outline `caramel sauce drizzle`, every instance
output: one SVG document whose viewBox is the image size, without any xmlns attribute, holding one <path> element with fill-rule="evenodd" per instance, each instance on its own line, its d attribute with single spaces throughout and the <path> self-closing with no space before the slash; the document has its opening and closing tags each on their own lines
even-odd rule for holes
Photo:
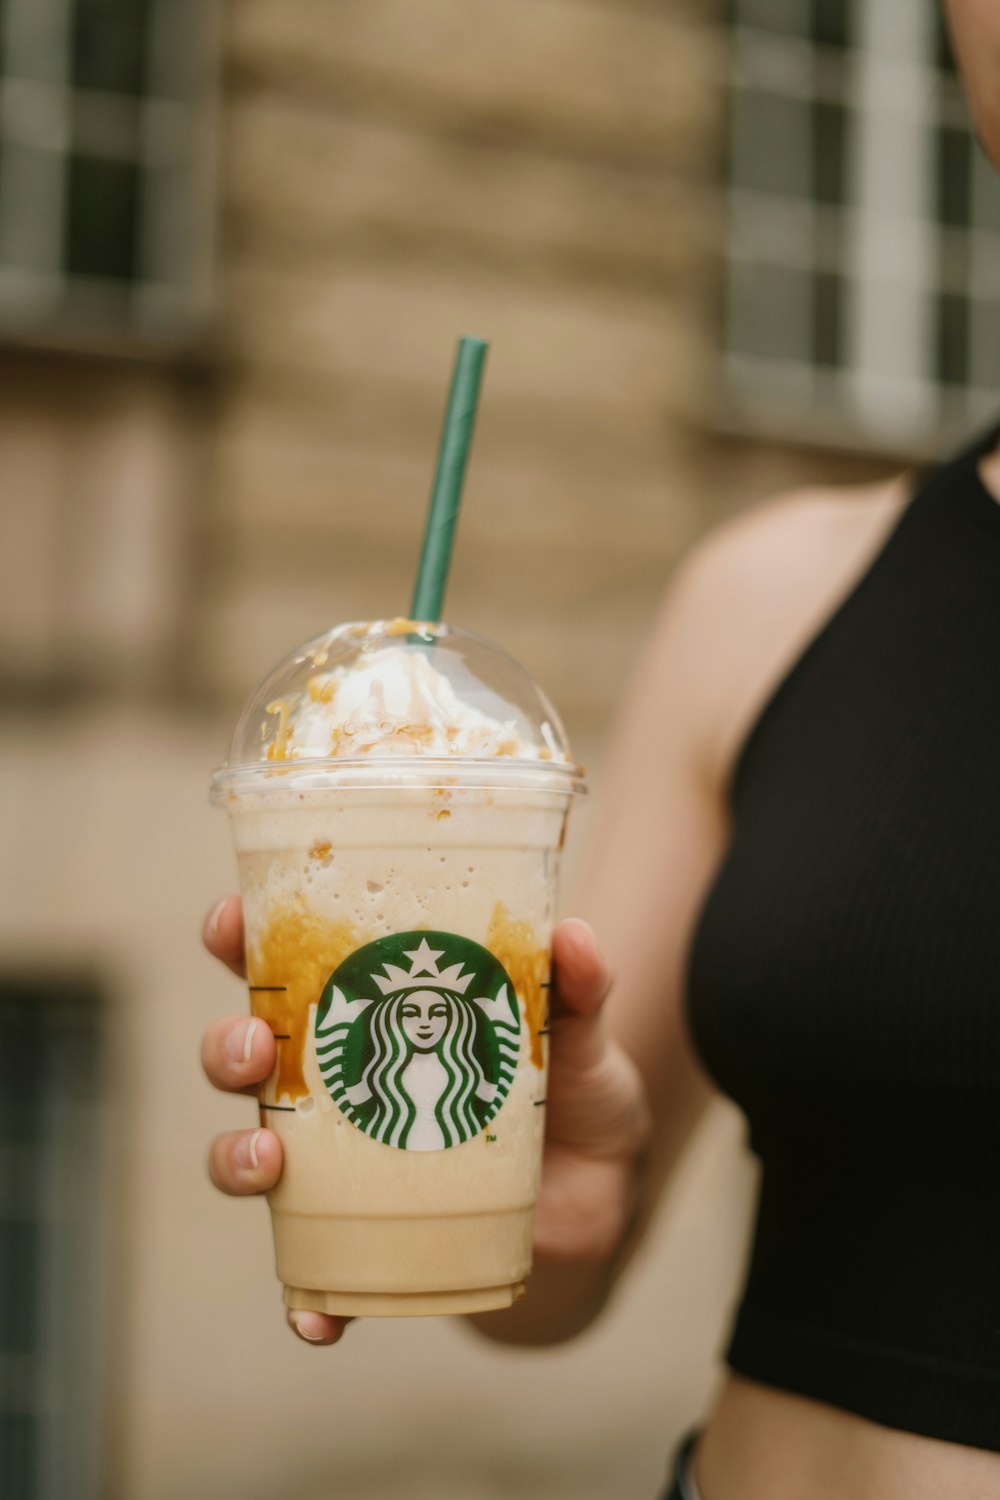
<svg viewBox="0 0 1000 1500">
<path fill-rule="evenodd" d="M 385 624 L 383 633 L 387 637 L 395 637 L 412 634 L 430 635 L 434 636 L 440 633 L 438 626 L 432 622 L 421 622 L 397 617 Z"/>
<path fill-rule="evenodd" d="M 344 753 L 360 756 L 369 754 L 376 745 L 395 734 L 417 744 L 429 744 L 435 733 L 433 726 L 389 719 L 377 721 L 335 723 L 330 726 L 329 755 L 337 757 Z M 333 702 L 338 684 L 332 679 L 318 675 L 307 680 L 307 696 L 313 704 L 329 704 Z M 269 758 L 287 758 L 288 740 L 291 730 L 282 703 L 269 704 L 268 712 L 283 713 L 276 741 L 280 740 L 280 749 L 269 748 Z M 447 732 L 450 741 L 457 732 L 449 727 Z M 403 622 L 407 627 L 413 622 Z M 359 738 L 361 743 L 352 743 Z"/>
<path fill-rule="evenodd" d="M 274 1100 L 293 1102 L 309 1094 L 304 1072 L 311 1005 L 318 1003 L 328 977 L 365 940 L 349 922 L 324 922 L 301 901 L 272 910 L 264 928 L 247 943 L 252 1013 L 264 1021 L 279 1038 L 276 1069 L 272 1078 Z M 543 1034 L 547 1019 L 550 953 L 540 946 L 531 923 L 509 919 L 503 903 L 497 903 L 492 914 L 485 944 L 506 969 L 525 1008 L 532 1062 L 539 1070 L 543 1065 Z"/>
<path fill-rule="evenodd" d="M 275 1102 L 284 1098 L 292 1103 L 310 1093 L 304 1075 L 310 1006 L 318 1002 L 327 979 L 340 963 L 364 941 L 349 922 L 324 922 L 301 901 L 273 909 L 264 928 L 248 942 L 247 954 L 252 1013 L 266 1023 L 276 1035 L 287 1039 L 277 1041 L 277 1065 L 272 1077 Z"/>
<path fill-rule="evenodd" d="M 352 637 L 363 637 L 372 634 L 379 634 L 388 637 L 416 634 L 435 637 L 441 634 L 441 628 L 438 623 L 429 621 L 416 621 L 402 617 L 396 617 L 389 621 L 358 622 L 349 629 L 347 634 Z"/>
<path fill-rule="evenodd" d="M 288 742 L 290 731 L 289 719 L 291 704 L 286 700 L 277 700 L 267 705 L 266 713 L 279 716 L 279 723 L 273 739 L 267 749 L 267 760 L 284 761 L 287 757 Z"/>
<path fill-rule="evenodd" d="M 543 1064 L 542 1032 L 546 1029 L 551 961 L 548 948 L 539 948 L 537 936 L 530 922 L 510 920 L 503 903 L 498 902 L 493 911 L 485 945 L 505 968 L 524 1004 L 530 1039 L 532 1063 L 541 1070 Z"/>
</svg>

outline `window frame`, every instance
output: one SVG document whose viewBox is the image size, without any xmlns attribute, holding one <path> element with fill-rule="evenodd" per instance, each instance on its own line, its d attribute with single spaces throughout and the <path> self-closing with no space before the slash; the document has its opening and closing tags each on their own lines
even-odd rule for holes
<svg viewBox="0 0 1000 1500">
<path fill-rule="evenodd" d="M 929 455 L 977 425 L 994 419 L 1000 396 L 989 324 L 994 317 L 1000 333 L 1000 189 L 973 140 L 955 71 L 945 66 L 939 19 L 931 0 L 912 12 L 907 36 L 887 24 L 896 14 L 895 0 L 873 0 L 856 12 L 853 32 L 847 4 L 839 5 L 847 46 L 816 40 L 805 25 L 798 32 L 746 23 L 761 0 L 730 0 L 730 63 L 726 118 L 727 150 L 721 169 L 726 212 L 717 304 L 718 354 L 712 424 L 722 432 L 774 441 L 884 454 Z M 741 157 L 741 107 L 754 94 L 792 102 L 808 125 L 813 155 L 806 190 L 775 192 L 748 183 Z M 818 179 L 815 150 L 817 110 L 842 112 L 841 197 Z M 943 202 L 940 159 L 956 140 L 967 154 L 971 223 L 955 224 L 955 204 Z M 784 333 L 798 357 L 782 359 L 754 345 L 754 317 L 776 343 Z M 748 289 L 773 271 L 771 301 Z M 964 359 L 966 380 L 948 382 L 942 372 Z M 775 287 L 785 274 L 791 332 Z M 887 175 L 902 208 L 884 204 Z M 839 8 L 817 2 L 814 15 L 833 17 Z"/>
<path fill-rule="evenodd" d="M 140 93 L 77 86 L 72 75 L 73 28 L 80 0 L 2 0 L 0 26 L 0 345 L 158 360 L 204 349 L 214 341 L 218 119 L 217 67 L 220 18 L 219 0 L 146 0 L 150 24 L 144 47 L 149 74 Z M 136 274 L 119 278 L 75 273 L 68 263 L 67 227 L 71 204 L 72 176 L 78 162 L 133 171 L 138 206 L 132 229 Z M 52 43 L 41 60 L 34 34 L 45 21 Z M 186 92 L 178 83 L 185 75 L 192 80 Z"/>
<path fill-rule="evenodd" d="M 38 1466 L 25 1500 L 72 1492 L 83 1500 L 104 1500 L 122 1494 L 119 1429 L 123 1421 L 120 1383 L 120 1300 L 111 1295 L 113 1278 L 121 1276 L 124 1239 L 122 1133 L 117 1087 L 123 1043 L 120 1009 L 98 977 L 86 971 L 6 970 L 0 974 L 0 1026 L 7 1066 L 24 1061 L 26 1045 L 37 1063 L 37 1120 L 31 1121 L 30 1067 L 17 1067 L 20 1094 L 6 1090 L 0 1121 L 0 1155 L 5 1161 L 0 1219 L 5 1228 L 34 1225 L 37 1256 L 33 1269 L 18 1260 L 17 1243 L 28 1247 L 31 1234 L 9 1235 L 15 1263 L 2 1283 L 9 1302 L 2 1324 L 18 1344 L 18 1321 L 29 1347 L 0 1350 L 5 1372 L 3 1412 L 34 1416 Z M 5 1473 L 13 1467 L 13 1453 L 7 1452 Z"/>
</svg>

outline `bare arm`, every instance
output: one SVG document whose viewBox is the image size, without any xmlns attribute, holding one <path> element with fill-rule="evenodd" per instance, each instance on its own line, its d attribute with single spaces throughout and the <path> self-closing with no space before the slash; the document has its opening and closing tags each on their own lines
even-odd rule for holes
<svg viewBox="0 0 1000 1500">
<path fill-rule="evenodd" d="M 704 603 L 697 560 L 672 588 L 629 691 L 609 757 L 606 784 L 591 860 L 575 906 L 600 934 L 616 979 L 606 1004 L 610 1031 L 639 1069 L 653 1118 L 630 1239 L 636 1243 L 708 1100 L 709 1086 L 693 1055 L 684 1020 L 685 970 L 693 926 L 727 838 L 727 819 L 719 780 L 713 773 L 711 756 L 712 694 L 707 685 L 699 618 Z"/>
<path fill-rule="evenodd" d="M 508 1312 L 475 1320 L 482 1331 L 499 1340 L 535 1344 L 571 1337 L 596 1317 L 647 1227 L 663 1189 L 709 1098 L 710 1087 L 693 1054 L 684 1019 L 685 973 L 694 924 L 728 838 L 727 786 L 736 752 L 770 692 L 880 544 L 906 497 L 906 485 L 897 484 L 842 494 L 815 492 L 771 503 L 707 539 L 682 568 L 668 594 L 627 695 L 609 758 L 601 809 L 586 874 L 574 905 L 599 934 L 614 979 L 597 1028 L 604 1045 L 603 1068 L 631 1066 L 641 1085 L 649 1119 L 640 1146 L 611 1157 L 580 1126 L 570 1142 L 565 1118 L 549 1120 L 549 1141 L 570 1151 L 576 1215 L 567 1214 L 564 1194 L 554 1202 L 544 1181 L 538 1216 L 535 1264 L 527 1300 Z M 585 1234 L 587 1221 L 605 1226 L 600 1237 Z M 578 966 L 572 977 L 574 1006 L 581 979 Z M 573 1076 L 570 1092 L 580 1100 L 580 1078 Z M 600 989 L 596 952 L 591 983 Z M 591 1170 L 598 1155 L 603 1176 Z M 561 1061 L 553 1046 L 553 1071 Z"/>
<path fill-rule="evenodd" d="M 692 1055 L 681 1015 L 684 967 L 693 919 L 724 842 L 725 822 L 716 788 L 707 772 L 701 743 L 706 704 L 688 635 L 695 622 L 689 580 L 684 576 L 671 592 L 629 690 L 610 756 L 587 877 L 573 905 L 600 935 L 609 967 L 592 951 L 579 953 L 574 967 L 557 947 L 556 966 L 560 994 L 570 986 L 573 1005 L 580 984 L 609 995 L 597 1022 L 598 1068 L 628 1070 L 645 1103 L 645 1127 L 622 1153 L 611 1155 L 602 1148 L 604 1129 L 597 1120 L 577 1122 L 557 1113 L 548 1120 L 546 1168 L 537 1218 L 534 1266 L 526 1300 L 506 1312 L 472 1319 L 477 1329 L 497 1341 L 534 1345 L 561 1341 L 581 1331 L 601 1310 L 650 1217 L 665 1180 L 705 1106 L 710 1090 Z M 600 1101 L 582 1099 L 578 1075 L 569 1084 L 578 1109 L 601 1110 Z M 561 1052 L 554 1035 L 549 1097 L 556 1095 Z M 595 1222 L 607 1228 L 596 1236 L 586 1229 Z"/>
</svg>

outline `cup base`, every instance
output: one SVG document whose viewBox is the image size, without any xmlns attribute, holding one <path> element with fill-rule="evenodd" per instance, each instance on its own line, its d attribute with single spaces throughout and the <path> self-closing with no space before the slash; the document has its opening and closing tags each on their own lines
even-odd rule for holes
<svg viewBox="0 0 1000 1500">
<path fill-rule="evenodd" d="M 526 1294 L 524 1281 L 509 1285 L 447 1292 L 443 1291 L 420 1293 L 378 1293 L 325 1291 L 284 1286 L 284 1302 L 290 1309 L 313 1311 L 341 1316 L 386 1317 L 432 1316 L 476 1313 L 507 1308 Z"/>
<path fill-rule="evenodd" d="M 288 1307 L 351 1316 L 425 1316 L 479 1312 L 510 1306 L 522 1293 L 531 1262 L 533 1207 L 523 1206 L 494 1212 L 425 1215 L 409 1217 L 341 1216 L 295 1213 L 272 1207 L 277 1272 Z"/>
</svg>

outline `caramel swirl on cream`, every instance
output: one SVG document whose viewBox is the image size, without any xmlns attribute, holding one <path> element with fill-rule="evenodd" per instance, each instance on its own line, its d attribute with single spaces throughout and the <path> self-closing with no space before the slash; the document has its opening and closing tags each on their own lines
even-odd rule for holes
<svg viewBox="0 0 1000 1500">
<path fill-rule="evenodd" d="M 564 761 L 564 757 L 547 725 L 543 725 L 541 744 L 524 739 L 514 718 L 499 719 L 464 701 L 449 678 L 434 666 L 432 645 L 424 649 L 388 645 L 365 654 L 352 666 L 317 672 L 309 678 L 303 694 L 269 703 L 267 712 L 277 718 L 277 729 L 266 751 L 268 760 L 290 760 L 396 756 L 461 757 L 510 757 L 529 760 Z"/>
</svg>

